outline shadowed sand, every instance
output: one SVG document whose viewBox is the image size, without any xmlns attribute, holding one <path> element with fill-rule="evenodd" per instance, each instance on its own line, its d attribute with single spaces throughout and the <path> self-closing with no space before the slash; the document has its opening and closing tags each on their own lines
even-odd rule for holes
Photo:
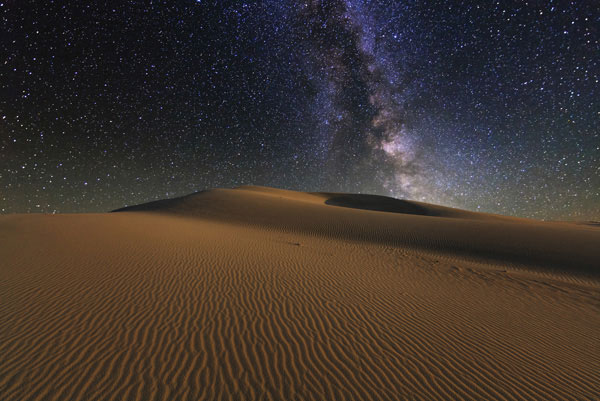
<svg viewBox="0 0 600 401">
<path fill-rule="evenodd" d="M 232 190 L 215 190 L 123 209 L 119 213 L 67 215 L 14 215 L 0 216 L 0 398 L 4 400 L 167 400 L 230 399 L 234 400 L 407 399 L 497 399 L 600 400 L 600 228 L 592 224 L 550 223 L 477 213 L 377 196 L 323 193 L 304 193 L 258 187 L 243 187 Z"/>
</svg>

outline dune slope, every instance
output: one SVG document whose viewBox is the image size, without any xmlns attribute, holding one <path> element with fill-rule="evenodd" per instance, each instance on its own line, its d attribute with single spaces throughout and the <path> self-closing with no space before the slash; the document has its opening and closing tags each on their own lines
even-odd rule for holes
<svg viewBox="0 0 600 401">
<path fill-rule="evenodd" d="M 126 209 L 118 213 L 77 215 L 16 215 L 0 217 L 0 397 L 7 400 L 167 400 L 230 399 L 234 400 L 403 399 L 502 399 L 587 400 L 600 399 L 600 296 L 598 276 L 600 229 L 592 226 L 540 222 L 467 212 L 426 204 L 360 195 L 291 192 L 257 187 L 231 190 L 215 190 Z"/>
<path fill-rule="evenodd" d="M 533 220 L 471 212 L 418 202 L 400 200 L 382 196 L 326 193 L 305 193 L 261 187 L 241 187 L 237 189 L 219 189 L 202 192 L 180 198 L 160 201 L 122 209 L 118 211 L 143 211 L 257 227 L 262 229 L 302 234 L 324 238 L 412 248 L 441 253 L 493 263 L 499 263 L 528 268 L 553 269 L 557 271 L 596 277 L 600 272 L 597 262 L 600 258 L 600 231 L 595 227 L 561 223 L 547 223 Z"/>
</svg>

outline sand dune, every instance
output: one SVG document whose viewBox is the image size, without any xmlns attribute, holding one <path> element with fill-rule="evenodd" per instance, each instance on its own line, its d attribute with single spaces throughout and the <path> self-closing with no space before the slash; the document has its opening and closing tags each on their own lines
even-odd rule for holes
<svg viewBox="0 0 600 401">
<path fill-rule="evenodd" d="M 542 222 L 469 212 L 420 203 L 361 195 L 295 192 L 256 187 L 244 187 L 232 190 L 215 190 L 124 209 L 117 213 L 69 215 L 12 215 L 0 217 L 0 398 L 4 400 L 196 400 L 200 399 L 271 400 L 371 399 L 376 400 L 489 399 L 600 400 L 600 228 L 593 225 Z"/>
<path fill-rule="evenodd" d="M 119 211 L 144 211 L 259 227 L 263 229 L 321 237 L 412 248 L 455 255 L 487 262 L 499 262 L 515 266 L 546 269 L 593 276 L 599 274 L 598 263 L 600 259 L 599 230 L 590 226 L 578 226 L 566 223 L 546 223 L 533 220 L 471 212 L 434 205 L 370 195 L 319 193 L 305 193 L 260 187 L 241 187 L 237 189 L 216 189 L 170 200 L 165 200 L 127 208 Z"/>
</svg>

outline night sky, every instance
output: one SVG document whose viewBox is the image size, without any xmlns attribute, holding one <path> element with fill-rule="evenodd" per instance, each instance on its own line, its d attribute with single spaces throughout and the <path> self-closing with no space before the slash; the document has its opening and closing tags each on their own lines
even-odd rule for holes
<svg viewBox="0 0 600 401">
<path fill-rule="evenodd" d="M 154 1 L 52 1 L 0 0 L 0 212 L 98 212 L 212 188 L 254 184 L 299 190 L 374 193 L 474 210 L 544 219 L 600 220 L 600 9 L 596 1 L 359 1 L 304 1 L 273 0 L 256 2 L 192 0 Z"/>
</svg>

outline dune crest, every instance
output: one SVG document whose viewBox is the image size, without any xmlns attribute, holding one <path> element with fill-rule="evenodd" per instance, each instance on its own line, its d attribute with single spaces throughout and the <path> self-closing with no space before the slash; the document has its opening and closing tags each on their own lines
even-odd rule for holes
<svg viewBox="0 0 600 401">
<path fill-rule="evenodd" d="M 551 270 L 594 277 L 600 274 L 597 262 L 600 258 L 600 231 L 591 226 L 542 222 L 534 220 L 481 213 L 375 195 L 328 193 L 308 193 L 254 186 L 245 186 L 234 189 L 217 189 L 201 192 L 178 198 L 158 201 L 116 210 L 120 212 L 154 212 L 230 223 L 329 238 L 406 247 L 494 264 L 499 263 L 517 268 Z"/>
<path fill-rule="evenodd" d="M 598 276 L 600 229 L 592 226 L 542 222 L 468 212 L 427 204 L 363 195 L 294 192 L 260 187 L 244 187 L 232 190 L 219 189 L 122 209 L 118 213 L 67 215 L 0 215 L 0 393 L 3 400 L 215 400 L 338 400 L 525 399 L 564 400 L 600 399 L 600 287 Z"/>
</svg>

